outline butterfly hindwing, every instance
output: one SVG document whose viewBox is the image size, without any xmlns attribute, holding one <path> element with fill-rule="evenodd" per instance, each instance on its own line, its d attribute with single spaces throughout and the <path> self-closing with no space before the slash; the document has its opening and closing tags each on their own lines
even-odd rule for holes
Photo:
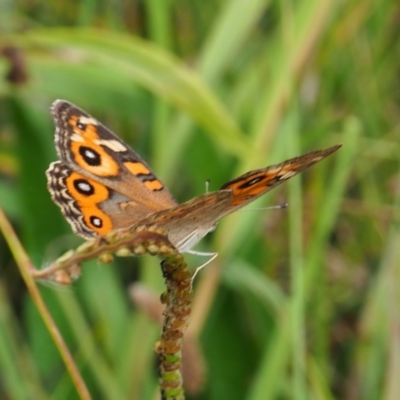
<svg viewBox="0 0 400 400">
<path fill-rule="evenodd" d="M 63 163 L 59 161 L 52 163 L 46 173 L 48 181 L 48 187 L 53 201 L 59 205 L 63 214 L 72 227 L 74 232 L 82 237 L 89 238 L 106 235 L 113 230 L 120 228 L 127 228 L 131 226 L 148 214 L 148 209 L 140 204 L 134 202 L 129 198 L 95 180 L 89 178 L 73 170 Z"/>
</svg>

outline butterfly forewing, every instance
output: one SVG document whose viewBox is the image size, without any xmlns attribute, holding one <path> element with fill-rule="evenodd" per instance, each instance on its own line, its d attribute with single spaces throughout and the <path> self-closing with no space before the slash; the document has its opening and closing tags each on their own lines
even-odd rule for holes
<svg viewBox="0 0 400 400">
<path fill-rule="evenodd" d="M 57 151 L 61 160 L 72 169 L 128 197 L 145 207 L 151 212 L 172 207 L 178 204 L 162 182 L 158 179 L 144 160 L 111 131 L 87 113 L 72 104 L 62 100 L 58 100 L 53 103 L 51 110 L 56 127 L 55 142 Z"/>
<path fill-rule="evenodd" d="M 225 215 L 234 211 L 246 205 L 287 180 L 327 157 L 342 146 L 338 145 L 324 150 L 310 152 L 304 155 L 287 160 L 281 163 L 257 170 L 252 171 L 224 184 L 220 190 L 231 190 L 233 193 L 232 201 L 227 210 Z"/>
</svg>

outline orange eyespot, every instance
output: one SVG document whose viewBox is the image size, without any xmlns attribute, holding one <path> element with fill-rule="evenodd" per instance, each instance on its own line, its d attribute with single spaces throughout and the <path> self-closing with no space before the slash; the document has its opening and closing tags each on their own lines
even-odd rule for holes
<svg viewBox="0 0 400 400">
<path fill-rule="evenodd" d="M 80 174 L 74 172 L 66 178 L 66 184 L 69 195 L 77 202 L 77 205 L 83 216 L 86 225 L 91 229 L 101 236 L 103 236 L 110 232 L 113 228 L 112 220 L 107 214 L 103 212 L 98 205 L 109 198 L 109 191 L 105 186 L 93 180 L 87 178 Z"/>
</svg>

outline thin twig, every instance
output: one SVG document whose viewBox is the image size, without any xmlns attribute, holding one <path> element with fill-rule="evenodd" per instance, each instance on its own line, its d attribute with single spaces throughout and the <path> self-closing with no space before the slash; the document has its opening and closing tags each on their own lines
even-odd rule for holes
<svg viewBox="0 0 400 400">
<path fill-rule="evenodd" d="M 43 299 L 31 272 L 35 270 L 29 258 L 17 237 L 12 227 L 1 208 L 0 209 L 0 228 L 8 244 L 27 287 L 30 294 L 45 324 L 48 331 L 57 347 L 69 373 L 76 389 L 81 399 L 86 400 L 90 400 L 91 396 L 70 352 L 49 311 Z"/>
</svg>

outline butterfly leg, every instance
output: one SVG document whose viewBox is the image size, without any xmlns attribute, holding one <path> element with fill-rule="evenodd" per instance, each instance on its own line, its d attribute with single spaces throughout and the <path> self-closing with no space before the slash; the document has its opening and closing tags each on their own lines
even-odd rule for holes
<svg viewBox="0 0 400 400">
<path fill-rule="evenodd" d="M 196 268 L 196 269 L 192 277 L 192 284 L 198 272 L 215 259 L 218 255 L 218 253 L 214 252 L 202 252 L 193 250 L 189 250 L 185 252 L 195 255 L 210 257 L 210 259 L 208 260 L 200 266 Z"/>
</svg>

